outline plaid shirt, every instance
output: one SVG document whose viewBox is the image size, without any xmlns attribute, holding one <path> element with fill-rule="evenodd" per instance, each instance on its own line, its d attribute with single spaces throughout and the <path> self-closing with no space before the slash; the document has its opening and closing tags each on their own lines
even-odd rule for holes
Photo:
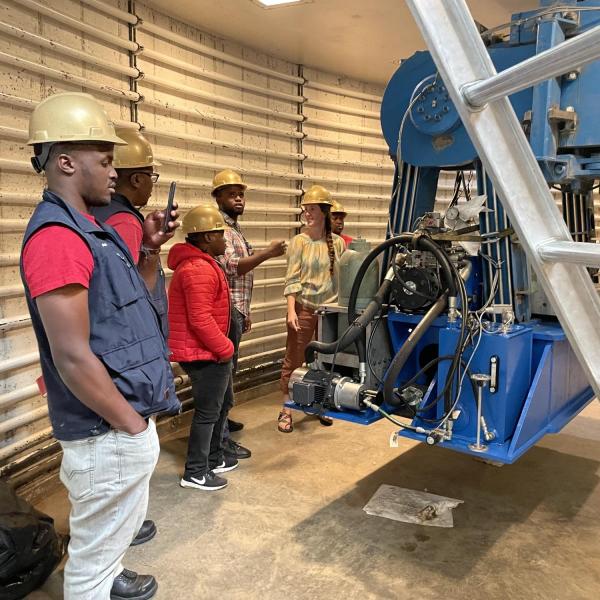
<svg viewBox="0 0 600 600">
<path fill-rule="evenodd" d="M 237 269 L 240 258 L 248 257 L 254 253 L 252 247 L 245 238 L 238 223 L 222 212 L 225 223 L 230 227 L 224 233 L 226 244 L 225 254 L 218 259 L 224 269 L 227 276 L 233 303 L 236 309 L 246 317 L 250 315 L 250 305 L 251 301 L 254 276 L 252 270 L 244 275 L 239 275 Z"/>
</svg>

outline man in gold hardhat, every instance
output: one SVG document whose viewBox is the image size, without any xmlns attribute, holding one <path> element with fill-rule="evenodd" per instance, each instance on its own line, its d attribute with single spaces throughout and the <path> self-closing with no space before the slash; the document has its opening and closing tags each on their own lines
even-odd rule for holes
<svg viewBox="0 0 600 600">
<path fill-rule="evenodd" d="M 347 249 L 353 240 L 353 238 L 342 233 L 344 229 L 345 220 L 347 213 L 343 205 L 338 200 L 332 200 L 331 214 L 332 232 L 343 239 Z"/>
<path fill-rule="evenodd" d="M 157 250 L 146 247 L 142 244 L 144 216 L 139 209 L 146 206 L 153 192 L 153 186 L 158 180 L 159 174 L 155 169 L 161 165 L 155 158 L 151 145 L 137 129 L 125 128 L 116 128 L 117 135 L 128 144 L 115 147 L 113 165 L 118 175 L 115 193 L 110 204 L 102 207 L 95 207 L 92 211 L 95 217 L 114 228 L 131 249 L 134 262 L 141 272 L 146 272 L 149 279 L 154 275 L 155 281 L 149 290 L 161 321 L 161 326 L 166 339 L 168 335 L 167 298 L 164 273 Z M 171 216 L 176 215 L 177 203 L 173 205 L 174 211 Z"/>
<path fill-rule="evenodd" d="M 36 106 L 30 118 L 28 144 L 34 148 L 32 163 L 37 172 L 45 172 L 47 187 L 29 222 L 24 235 L 21 266 L 25 295 L 37 341 L 53 433 L 62 447 L 61 479 L 68 491 L 71 505 L 69 555 L 64 571 L 64 599 L 69 600 L 84 598 L 153 598 L 157 589 L 156 578 L 123 569 L 121 560 L 145 520 L 149 491 L 149 481 L 159 456 L 159 440 L 151 415 L 179 410 L 166 344 L 148 294 L 143 272 L 132 267 L 132 252 L 115 230 L 98 222 L 90 213 L 93 208 L 110 204 L 118 176 L 112 165 L 114 145 L 125 145 L 102 107 L 90 94 L 66 93 L 51 96 Z M 169 222 L 168 234 L 162 233 L 163 215 L 158 211 L 144 221 L 142 243 L 154 252 L 174 235 L 175 223 Z"/>
<path fill-rule="evenodd" d="M 265 249 L 255 251 L 246 239 L 238 222 L 238 218 L 244 214 L 246 185 L 238 173 L 230 169 L 226 169 L 216 174 L 213 181 L 212 194 L 216 201 L 225 221 L 229 228 L 225 233 L 226 250 L 220 261 L 227 275 L 232 296 L 233 304 L 232 320 L 235 351 L 233 366 L 234 372 L 237 366 L 238 350 L 242 334 L 250 330 L 251 326 L 250 306 L 253 287 L 253 270 L 267 260 L 284 255 L 287 247 L 284 240 L 271 241 Z M 228 419 L 224 433 L 229 453 L 238 458 L 248 458 L 251 454 L 249 450 L 238 444 L 229 437 L 229 431 L 239 431 L 244 425 Z"/>
</svg>

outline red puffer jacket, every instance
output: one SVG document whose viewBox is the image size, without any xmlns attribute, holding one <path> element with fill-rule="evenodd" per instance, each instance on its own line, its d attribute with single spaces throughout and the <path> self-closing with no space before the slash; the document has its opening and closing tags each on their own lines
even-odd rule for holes
<svg viewBox="0 0 600 600">
<path fill-rule="evenodd" d="M 168 256 L 168 267 L 174 271 L 168 291 L 169 301 L 168 313 L 170 330 L 168 342 L 171 353 L 171 361 L 186 362 L 199 360 L 214 361 L 230 359 L 234 351 L 232 342 L 227 337 L 230 320 L 230 294 L 226 277 L 218 262 L 209 255 L 187 243 L 179 243 L 172 247 Z"/>
</svg>

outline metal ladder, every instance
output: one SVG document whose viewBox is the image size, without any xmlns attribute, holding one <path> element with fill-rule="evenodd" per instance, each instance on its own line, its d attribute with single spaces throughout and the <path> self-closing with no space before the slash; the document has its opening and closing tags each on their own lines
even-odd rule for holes
<svg viewBox="0 0 600 600">
<path fill-rule="evenodd" d="M 508 99 L 508 95 L 569 71 L 600 57 L 600 25 L 497 74 L 464 0 L 406 0 L 408 5 L 482 162 L 498 194 L 540 283 L 549 299 L 596 395 L 600 398 L 600 298 L 585 266 L 600 266 L 600 244 L 573 242 L 566 224 L 557 208 L 525 135 Z"/>
</svg>

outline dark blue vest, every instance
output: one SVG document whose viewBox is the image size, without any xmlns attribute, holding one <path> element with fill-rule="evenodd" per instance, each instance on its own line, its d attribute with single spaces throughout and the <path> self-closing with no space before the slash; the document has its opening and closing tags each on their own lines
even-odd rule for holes
<svg viewBox="0 0 600 600">
<path fill-rule="evenodd" d="M 90 348 L 105 366 L 116 387 L 137 412 L 144 417 L 163 412 L 175 413 L 181 408 L 176 395 L 166 344 L 160 329 L 159 319 L 143 280 L 139 274 L 126 245 L 113 229 L 103 223 L 100 228 L 53 193 L 45 191 L 42 202 L 36 207 L 25 232 L 23 247 L 36 231 L 48 225 L 63 225 L 75 231 L 86 243 L 92 252 L 94 263 L 89 289 Z M 41 365 L 48 396 L 49 413 L 55 437 L 60 440 L 73 440 L 101 434 L 109 430 L 109 425 L 74 396 L 62 381 L 53 362 L 48 342 L 36 303 L 31 297 L 24 275 L 21 260 L 21 273 L 27 301 L 39 347 Z"/>
<path fill-rule="evenodd" d="M 119 213 L 127 213 L 131 214 L 137 218 L 142 226 L 144 222 L 144 216 L 126 197 L 120 194 L 114 194 L 110 204 L 102 207 L 94 207 L 90 212 L 99 220 L 105 222 L 112 216 Z M 167 339 L 169 330 L 168 321 L 168 304 L 165 280 L 165 275 L 159 259 L 157 266 L 157 279 L 156 284 L 150 295 L 158 313 L 161 321 L 161 326 L 165 339 Z"/>
</svg>

